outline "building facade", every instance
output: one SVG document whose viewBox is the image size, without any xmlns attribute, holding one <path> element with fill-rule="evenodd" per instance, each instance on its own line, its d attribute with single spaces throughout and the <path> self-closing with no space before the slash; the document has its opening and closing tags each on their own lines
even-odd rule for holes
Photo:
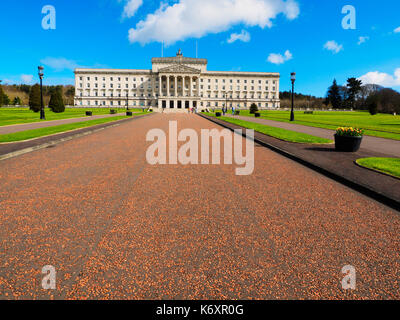
<svg viewBox="0 0 400 320">
<path fill-rule="evenodd" d="M 280 107 L 279 92 L 279 73 L 216 71 L 207 71 L 207 59 L 190 58 L 186 57 L 179 51 L 175 57 L 152 58 L 152 70 L 118 69 L 92 69 L 80 68 L 75 70 L 75 107 L 99 107 L 116 108 L 120 107 L 139 108 L 151 108 L 157 112 L 173 112 L 186 111 L 191 108 L 195 108 L 199 111 L 206 109 L 221 108 L 225 106 L 243 109 L 248 109 L 253 102 L 261 109 L 276 109 Z"/>
</svg>

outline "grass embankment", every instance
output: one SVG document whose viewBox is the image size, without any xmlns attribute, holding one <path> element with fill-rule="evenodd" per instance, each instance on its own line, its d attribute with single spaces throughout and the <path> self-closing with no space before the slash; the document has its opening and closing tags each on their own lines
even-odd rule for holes
<svg viewBox="0 0 400 320">
<path fill-rule="evenodd" d="M 218 117 L 218 118 L 227 122 L 241 126 L 267 135 L 278 139 L 290 142 L 300 143 L 315 144 L 324 144 L 331 143 L 334 141 L 306 134 L 279 128 L 264 125 L 252 122 L 226 117 Z M 211 113 L 206 113 L 207 115 L 216 117 Z"/>
<path fill-rule="evenodd" d="M 295 123 L 307 126 L 316 127 L 335 130 L 338 127 L 355 127 L 364 129 L 365 135 L 373 136 L 397 140 L 400 140 L 400 116 L 395 116 L 388 114 L 378 114 L 373 116 L 366 112 L 351 112 L 329 111 L 318 111 L 311 114 L 304 114 L 304 111 L 297 111 L 295 114 Z M 290 111 L 282 111 L 260 110 L 261 118 L 283 122 L 290 122 Z M 255 117 L 245 110 L 241 111 L 241 115 Z"/>
<path fill-rule="evenodd" d="M 55 126 L 30 130 L 7 134 L 0 135 L 0 143 L 13 142 L 22 141 L 41 137 L 63 132 L 65 132 L 77 129 L 93 126 L 100 124 L 117 121 L 122 119 L 131 118 L 126 116 L 117 116 L 115 117 L 105 118 L 74 123 Z M 138 113 L 134 116 L 140 115 L 145 113 Z"/>
<path fill-rule="evenodd" d="M 56 120 L 85 117 L 85 111 L 92 111 L 94 116 L 97 115 L 103 115 L 110 114 L 110 108 L 66 108 L 65 112 L 61 113 L 53 113 L 50 109 L 46 108 L 45 110 L 46 114 L 46 120 L 39 120 L 39 113 L 35 113 L 27 108 L 0 108 L 0 126 L 3 126 L 36 122 Z M 116 109 L 118 113 L 123 113 L 127 110 L 120 108 L 111 108 Z M 131 112 L 141 112 L 142 110 L 136 109 L 132 109 Z"/>
<path fill-rule="evenodd" d="M 381 172 L 400 178 L 400 158 L 363 158 L 356 161 L 358 165 L 380 172 Z"/>
</svg>

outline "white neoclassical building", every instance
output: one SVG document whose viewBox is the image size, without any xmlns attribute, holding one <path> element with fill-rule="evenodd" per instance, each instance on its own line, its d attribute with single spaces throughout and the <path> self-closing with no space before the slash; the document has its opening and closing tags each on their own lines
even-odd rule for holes
<svg viewBox="0 0 400 320">
<path fill-rule="evenodd" d="M 94 69 L 80 68 L 75 70 L 75 107 L 104 107 L 115 108 L 128 106 L 132 108 L 151 108 L 157 112 L 173 112 L 186 111 L 190 108 L 195 108 L 199 111 L 212 108 L 232 107 L 244 109 L 254 103 L 261 109 L 275 109 L 280 107 L 279 92 L 279 73 L 218 71 L 207 71 L 207 59 L 190 58 L 184 57 L 180 50 L 175 57 L 152 58 L 152 70 L 128 69 Z"/>
</svg>

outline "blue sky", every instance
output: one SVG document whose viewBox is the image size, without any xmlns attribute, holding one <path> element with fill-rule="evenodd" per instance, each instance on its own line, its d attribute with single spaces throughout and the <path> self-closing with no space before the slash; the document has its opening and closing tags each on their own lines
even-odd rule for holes
<svg viewBox="0 0 400 320">
<path fill-rule="evenodd" d="M 324 96 L 334 77 L 342 84 L 349 77 L 360 77 L 365 83 L 372 82 L 400 90 L 400 2 L 396 0 L 346 0 L 321 1 L 317 0 L 179 0 L 162 2 L 151 0 L 63 0 L 30 1 L 2 0 L 0 14 L 0 27 L 2 31 L 0 57 L 0 78 L 6 83 L 33 83 L 37 81 L 37 66 L 43 64 L 45 68 L 45 84 L 72 84 L 74 78 L 73 69 L 77 66 L 144 69 L 151 67 L 151 57 L 161 56 L 161 40 L 165 41 L 164 56 L 173 56 L 180 47 L 184 55 L 194 57 L 196 53 L 196 40 L 199 48 L 199 57 L 209 59 L 208 70 L 219 70 L 275 72 L 281 73 L 281 90 L 288 90 L 290 86 L 290 72 L 297 72 L 296 92 Z M 46 30 L 42 29 L 42 8 L 46 5 L 52 5 L 56 11 L 56 30 Z M 342 8 L 346 5 L 352 5 L 356 11 L 356 30 L 342 28 Z"/>
</svg>

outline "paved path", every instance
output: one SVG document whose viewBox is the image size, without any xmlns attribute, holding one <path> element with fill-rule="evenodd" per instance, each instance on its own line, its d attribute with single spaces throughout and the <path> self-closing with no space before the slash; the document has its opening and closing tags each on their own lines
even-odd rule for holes
<svg viewBox="0 0 400 320">
<path fill-rule="evenodd" d="M 242 116 L 233 116 L 235 118 L 246 121 L 250 121 L 271 126 L 308 134 L 324 138 L 333 140 L 335 131 L 333 130 L 326 129 L 301 125 L 264 119 L 262 118 L 258 118 Z M 376 137 L 368 136 L 364 136 L 361 149 L 367 151 L 371 151 L 380 153 L 384 154 L 388 156 L 400 157 L 400 141 Z M 227 114 L 228 117 L 233 117 L 231 114 Z"/>
<path fill-rule="evenodd" d="M 112 117 L 125 115 L 125 112 L 120 114 L 116 114 L 112 115 L 111 114 L 101 115 L 96 115 L 89 117 L 83 117 L 66 119 L 46 121 L 30 123 L 13 125 L 7 126 L 0 126 L 0 134 L 6 134 L 18 132 L 35 129 L 42 128 L 50 127 L 60 125 L 92 120 Z"/>
<path fill-rule="evenodd" d="M 150 143 L 145 142 L 146 133 L 153 128 L 168 129 L 168 120 L 178 120 L 178 128 L 193 128 L 198 132 L 203 128 L 221 128 L 195 115 L 158 115 L 133 121 L 43 150 L 0 162 L 0 298 L 56 298 L 206 299 L 375 298 L 399 298 L 400 262 L 400 214 L 380 204 L 263 147 L 255 147 L 255 173 L 249 176 L 235 176 L 236 165 L 180 165 L 150 166 L 145 160 L 145 152 Z M 57 268 L 57 291 L 41 290 L 41 268 L 51 264 Z M 357 270 L 357 290 L 350 292 L 341 290 L 342 267 L 351 264 Z"/>
</svg>

